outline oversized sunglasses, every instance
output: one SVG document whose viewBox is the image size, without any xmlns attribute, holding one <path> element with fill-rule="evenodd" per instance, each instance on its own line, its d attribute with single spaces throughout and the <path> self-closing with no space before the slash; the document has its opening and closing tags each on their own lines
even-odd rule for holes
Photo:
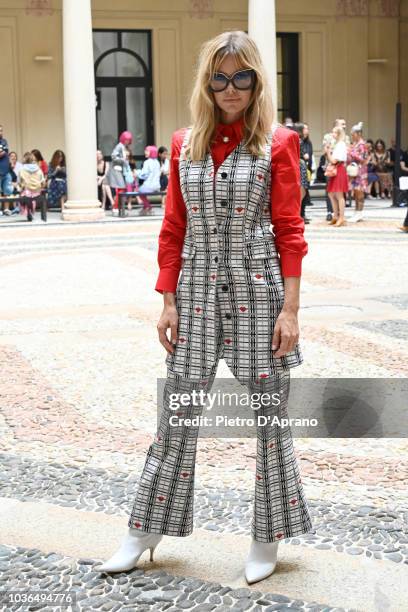
<svg viewBox="0 0 408 612">
<path fill-rule="evenodd" d="M 212 77 L 209 83 L 209 89 L 213 92 L 219 92 L 225 90 L 231 81 L 235 89 L 246 90 L 252 88 L 254 81 L 255 73 L 253 69 L 244 69 L 236 72 L 230 77 L 221 72 L 215 72 Z"/>
</svg>

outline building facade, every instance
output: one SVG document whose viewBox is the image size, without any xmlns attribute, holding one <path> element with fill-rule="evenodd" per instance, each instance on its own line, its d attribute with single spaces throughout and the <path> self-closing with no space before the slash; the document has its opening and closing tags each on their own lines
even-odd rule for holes
<svg viewBox="0 0 408 612">
<path fill-rule="evenodd" d="M 384 139 L 388 145 L 395 132 L 395 104 L 402 101 L 403 115 L 402 147 L 408 147 L 408 0 L 251 0 L 118 0 L 93 0 L 90 29 L 92 33 L 97 142 L 107 156 L 119 132 L 126 127 L 134 132 L 136 139 L 136 156 L 142 159 L 145 144 L 169 145 L 172 131 L 189 123 L 188 101 L 198 51 L 202 42 L 222 31 L 239 29 L 251 32 L 248 19 L 254 20 L 260 37 L 276 36 L 276 74 L 278 118 L 289 115 L 309 123 L 315 148 L 319 153 L 322 137 L 337 116 L 346 117 L 348 127 L 360 120 L 365 123 L 365 136 Z M 76 0 L 0 0 L 0 120 L 10 145 L 19 155 L 27 149 L 39 148 L 48 159 L 55 148 L 66 148 L 67 122 L 67 101 L 64 97 L 64 75 L 74 81 L 81 62 L 82 33 L 72 25 Z M 276 11 L 276 30 L 265 12 L 273 5 Z M 80 97 L 82 84 L 78 75 L 78 83 L 73 83 Z M 76 132 L 77 150 L 81 151 L 81 135 Z M 71 25 L 64 24 L 64 13 Z M 64 26 L 67 40 L 63 43 Z M 76 123 L 75 116 L 68 121 Z"/>
</svg>

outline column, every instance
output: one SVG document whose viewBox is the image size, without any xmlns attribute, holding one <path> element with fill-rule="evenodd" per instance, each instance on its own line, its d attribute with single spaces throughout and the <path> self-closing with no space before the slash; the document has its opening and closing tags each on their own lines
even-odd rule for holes
<svg viewBox="0 0 408 612">
<path fill-rule="evenodd" d="M 275 5 L 275 0 L 249 0 L 248 9 L 248 33 L 250 37 L 254 39 L 260 51 L 262 59 L 266 69 L 272 92 L 272 98 L 276 117 L 277 115 L 277 75 L 276 52 L 276 28 Z"/>
<path fill-rule="evenodd" d="M 66 221 L 81 221 L 98 220 L 104 217 L 104 212 L 97 198 L 96 169 L 96 119 L 91 7 L 91 0 L 63 0 L 63 63 L 65 130 L 65 149 L 67 161 L 68 193 L 68 201 L 63 205 L 62 218 Z"/>
</svg>

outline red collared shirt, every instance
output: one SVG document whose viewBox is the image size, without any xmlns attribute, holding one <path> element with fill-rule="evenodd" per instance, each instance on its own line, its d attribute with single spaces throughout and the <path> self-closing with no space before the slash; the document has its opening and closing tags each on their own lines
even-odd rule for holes
<svg viewBox="0 0 408 612">
<path fill-rule="evenodd" d="M 301 276 L 301 268 L 302 258 L 308 253 L 308 245 L 304 238 L 304 221 L 300 214 L 301 195 L 300 186 L 300 143 L 297 133 L 285 127 L 278 127 L 273 135 L 271 163 L 271 218 L 276 246 L 280 256 L 282 277 Z M 160 293 L 166 291 L 175 293 L 181 266 L 181 254 L 186 228 L 186 208 L 180 188 L 178 163 L 181 145 L 187 128 L 181 128 L 172 134 L 170 167 L 165 209 L 165 214 L 159 236 L 158 262 L 160 270 L 155 288 Z M 214 141 L 210 148 L 215 171 L 239 143 L 242 139 L 243 117 L 232 124 L 217 124 Z M 222 141 L 225 136 L 230 139 L 226 142 Z"/>
</svg>

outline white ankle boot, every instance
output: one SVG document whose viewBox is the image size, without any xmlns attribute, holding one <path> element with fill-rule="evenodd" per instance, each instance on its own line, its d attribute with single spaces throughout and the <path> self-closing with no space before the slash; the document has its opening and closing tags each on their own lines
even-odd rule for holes
<svg viewBox="0 0 408 612">
<path fill-rule="evenodd" d="M 99 567 L 99 571 L 110 572 L 117 572 L 126 571 L 134 568 L 143 552 L 149 548 L 150 550 L 150 561 L 153 561 L 153 553 L 156 547 L 163 537 L 163 534 L 159 534 L 144 532 L 133 528 L 129 528 L 128 534 L 125 536 L 119 549 L 109 560 Z"/>
<path fill-rule="evenodd" d="M 250 550 L 246 561 L 245 570 L 245 575 L 246 579 L 249 584 L 262 580 L 272 574 L 275 569 L 277 561 L 277 553 L 279 542 L 277 541 L 267 543 L 259 542 L 252 538 Z"/>
</svg>

